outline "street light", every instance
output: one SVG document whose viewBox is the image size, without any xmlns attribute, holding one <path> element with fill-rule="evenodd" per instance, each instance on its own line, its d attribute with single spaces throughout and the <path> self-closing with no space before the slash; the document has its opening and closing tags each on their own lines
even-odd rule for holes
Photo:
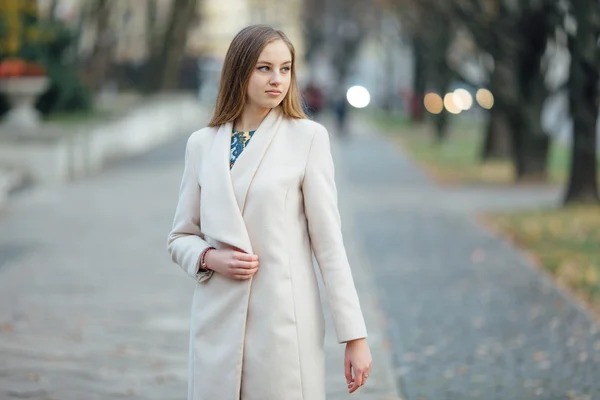
<svg viewBox="0 0 600 400">
<path fill-rule="evenodd" d="M 346 98 L 351 105 L 356 108 L 363 108 L 367 106 L 370 102 L 370 96 L 369 91 L 365 88 L 361 86 L 354 86 L 349 88 L 346 94 Z"/>
</svg>

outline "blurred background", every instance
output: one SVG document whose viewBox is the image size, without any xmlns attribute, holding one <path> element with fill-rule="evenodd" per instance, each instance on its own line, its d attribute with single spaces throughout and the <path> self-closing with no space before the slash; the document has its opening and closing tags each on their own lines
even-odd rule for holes
<svg viewBox="0 0 600 400">
<path fill-rule="evenodd" d="M 205 125 L 215 101 L 223 59 L 233 35 L 249 24 L 266 24 L 284 30 L 296 47 L 298 76 L 307 114 L 327 126 L 333 139 L 340 196 L 357 284 L 374 337 L 372 347 L 381 374 L 358 395 L 368 399 L 526 399 L 600 399 L 600 224 L 598 119 L 600 80 L 600 4 L 593 0 L 0 0 L 0 399 L 184 398 L 189 292 L 182 289 L 183 279 L 163 250 L 175 205 L 186 137 Z M 332 387 L 344 378 L 333 366 Z M 331 400 L 344 395 L 330 389 Z"/>
</svg>

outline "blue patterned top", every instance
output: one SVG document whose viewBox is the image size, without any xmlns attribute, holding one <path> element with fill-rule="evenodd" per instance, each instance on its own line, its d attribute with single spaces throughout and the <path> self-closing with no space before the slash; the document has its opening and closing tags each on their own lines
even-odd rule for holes
<svg viewBox="0 0 600 400">
<path fill-rule="evenodd" d="M 239 156 L 248 144 L 253 135 L 254 135 L 255 131 L 241 132 L 234 129 L 232 130 L 231 139 L 230 166 L 230 170 Z"/>
</svg>

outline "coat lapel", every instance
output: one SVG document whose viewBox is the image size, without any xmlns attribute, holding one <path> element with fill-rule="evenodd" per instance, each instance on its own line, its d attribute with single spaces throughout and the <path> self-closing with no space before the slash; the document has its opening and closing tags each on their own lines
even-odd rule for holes
<svg viewBox="0 0 600 400">
<path fill-rule="evenodd" d="M 253 255 L 252 246 L 243 217 L 243 213 L 249 188 L 265 154 L 283 119 L 283 115 L 278 108 L 271 110 L 257 129 L 250 142 L 238 158 L 232 169 L 229 168 L 232 122 L 224 124 L 218 128 L 205 164 L 203 170 L 201 194 L 201 219 L 202 233 L 218 241 L 242 250 Z"/>
<path fill-rule="evenodd" d="M 283 115 L 279 108 L 275 108 L 270 111 L 257 129 L 249 143 L 239 156 L 231 170 L 231 179 L 233 186 L 235 197 L 240 211 L 243 215 L 247 196 L 249 188 L 266 152 L 270 145 L 283 119 Z"/>
<path fill-rule="evenodd" d="M 227 123 L 218 128 L 205 164 L 203 170 L 201 194 L 201 227 L 204 234 L 218 241 L 242 250 L 253 255 L 252 247 L 243 218 L 235 198 L 230 174 L 229 159 L 232 123 Z"/>
</svg>

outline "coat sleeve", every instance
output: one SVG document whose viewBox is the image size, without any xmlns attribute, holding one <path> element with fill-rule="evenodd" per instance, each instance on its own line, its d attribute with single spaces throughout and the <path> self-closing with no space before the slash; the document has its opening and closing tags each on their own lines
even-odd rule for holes
<svg viewBox="0 0 600 400">
<path fill-rule="evenodd" d="M 199 271 L 200 257 L 203 251 L 210 246 L 205 240 L 200 228 L 200 186 L 197 179 L 193 161 L 194 157 L 189 138 L 186 146 L 184 171 L 180 186 L 179 196 L 172 227 L 167 239 L 167 248 L 174 263 L 178 264 L 188 275 L 199 282 L 207 281 L 214 272 L 210 271 Z"/>
<path fill-rule="evenodd" d="M 318 128 L 313 138 L 308 157 L 302 188 L 311 244 L 316 259 L 325 285 L 329 304 L 332 311 L 337 338 L 340 343 L 355 339 L 363 338 L 367 336 L 366 328 L 359 301 L 346 253 L 341 230 L 341 220 L 338 208 L 334 166 L 331 154 L 329 136 L 327 130 L 318 124 Z"/>
</svg>

